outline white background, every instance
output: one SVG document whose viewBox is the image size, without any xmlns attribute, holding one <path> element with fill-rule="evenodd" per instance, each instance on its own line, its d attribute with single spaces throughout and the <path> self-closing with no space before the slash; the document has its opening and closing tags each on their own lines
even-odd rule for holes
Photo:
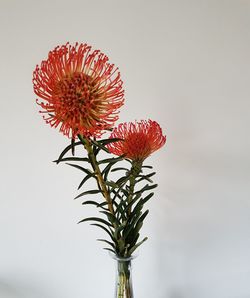
<svg viewBox="0 0 250 298">
<path fill-rule="evenodd" d="M 214 0 L 119 1 L 53 0 L 34 1 L 0 0 L 0 35 L 1 39 L 0 72 L 1 183 L 0 194 L 0 298 L 109 298 L 113 296 L 114 278 L 114 262 L 95 240 L 104 234 L 88 224 L 76 225 L 79 220 L 94 213 L 93 209 L 81 206 L 81 201 L 72 200 L 77 194 L 76 188 L 82 177 L 78 171 L 65 165 L 56 166 L 52 162 L 70 141 L 43 122 L 35 101 L 31 79 L 36 64 L 46 58 L 49 50 L 68 41 L 87 42 L 106 53 L 120 69 L 126 92 L 126 105 L 121 109 L 120 122 L 150 118 L 158 121 L 167 135 L 167 145 L 148 159 L 148 164 L 153 164 L 157 173 L 156 181 L 159 185 L 154 198 L 149 204 L 150 212 L 143 231 L 150 238 L 142 247 L 134 264 L 135 298 L 250 298 L 250 134 L 250 1 Z"/>
</svg>

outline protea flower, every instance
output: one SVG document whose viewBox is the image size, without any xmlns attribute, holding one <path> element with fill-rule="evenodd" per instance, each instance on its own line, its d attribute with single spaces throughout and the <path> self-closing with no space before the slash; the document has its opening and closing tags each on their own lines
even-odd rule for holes
<svg viewBox="0 0 250 298">
<path fill-rule="evenodd" d="M 114 142 L 107 145 L 110 152 L 121 157 L 122 155 L 131 160 L 141 162 L 154 152 L 159 149 L 164 145 L 166 141 L 166 136 L 162 135 L 162 130 L 160 126 L 156 121 L 148 120 L 149 121 L 143 120 L 139 122 L 135 121 L 134 123 L 122 123 L 117 126 L 113 131 L 110 138 L 118 138 L 123 140 Z"/>
<path fill-rule="evenodd" d="M 112 128 L 115 122 L 118 118 L 118 109 L 123 105 L 124 97 L 124 91 L 122 88 L 122 82 L 120 78 L 120 74 L 114 64 L 110 64 L 108 57 L 98 50 L 91 51 L 91 46 L 84 44 L 79 44 L 71 45 L 67 43 L 64 45 L 58 46 L 53 50 L 49 52 L 47 60 L 41 62 L 40 66 L 37 65 L 33 75 L 34 92 L 43 101 L 36 101 L 42 108 L 41 113 L 48 114 L 43 118 L 53 127 L 58 127 L 60 124 L 60 131 L 69 137 L 75 139 L 78 134 L 82 135 L 87 138 L 91 136 L 98 137 L 102 134 L 104 130 Z"/>
</svg>

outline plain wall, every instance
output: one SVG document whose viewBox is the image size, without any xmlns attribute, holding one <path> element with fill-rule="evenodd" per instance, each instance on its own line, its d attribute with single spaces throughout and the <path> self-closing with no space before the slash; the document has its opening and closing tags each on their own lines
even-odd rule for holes
<svg viewBox="0 0 250 298">
<path fill-rule="evenodd" d="M 147 163 L 153 165 L 157 173 L 155 180 L 159 185 L 154 197 L 149 204 L 150 212 L 142 233 L 150 238 L 140 249 L 138 258 L 134 262 L 134 285 L 136 298 L 250 298 L 250 134 L 250 1 L 194 0 L 115 1 L 57 0 L 0 0 L 0 34 L 1 38 L 0 73 L 1 182 L 0 197 L 0 298 L 109 298 L 113 295 L 115 263 L 95 239 L 104 234 L 88 224 L 76 225 L 79 220 L 94 213 L 93 209 L 81 206 L 81 201 L 73 201 L 81 176 L 78 171 L 64 165 L 57 166 L 52 162 L 69 142 L 62 134 L 46 125 L 38 111 L 32 85 L 32 73 L 37 63 L 46 58 L 49 50 L 68 41 L 86 42 L 106 53 L 119 68 L 124 82 L 126 102 L 120 113 L 120 122 L 152 118 L 158 121 L 167 135 L 167 145 L 148 159 Z"/>
</svg>

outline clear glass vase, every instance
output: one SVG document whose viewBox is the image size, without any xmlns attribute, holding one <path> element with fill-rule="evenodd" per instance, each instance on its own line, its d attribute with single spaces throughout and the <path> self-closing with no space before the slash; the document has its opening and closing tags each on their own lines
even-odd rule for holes
<svg viewBox="0 0 250 298">
<path fill-rule="evenodd" d="M 133 286 L 132 281 L 132 261 L 134 258 L 133 256 L 126 258 L 119 257 L 112 254 L 112 258 L 116 260 L 116 276 L 115 291 L 114 298 L 134 298 Z"/>
</svg>

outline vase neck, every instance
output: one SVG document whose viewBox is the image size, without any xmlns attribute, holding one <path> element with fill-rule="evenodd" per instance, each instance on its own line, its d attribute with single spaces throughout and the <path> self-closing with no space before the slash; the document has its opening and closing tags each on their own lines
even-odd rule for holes
<svg viewBox="0 0 250 298">
<path fill-rule="evenodd" d="M 131 264 L 134 257 L 122 258 L 118 256 L 113 256 L 113 257 L 116 261 L 116 279 L 115 290 L 115 294 L 114 298 L 134 298 L 132 282 L 132 268 Z"/>
</svg>

